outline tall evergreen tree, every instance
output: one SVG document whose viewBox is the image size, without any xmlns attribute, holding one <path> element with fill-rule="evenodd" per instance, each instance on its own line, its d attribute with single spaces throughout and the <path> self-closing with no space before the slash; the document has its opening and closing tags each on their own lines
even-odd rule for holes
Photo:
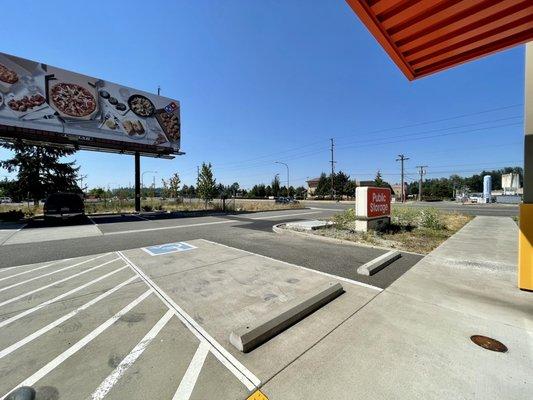
<svg viewBox="0 0 533 400">
<path fill-rule="evenodd" d="M 209 201 L 213 199 L 217 194 L 216 181 L 213 176 L 212 167 L 211 163 L 202 163 L 201 170 L 198 179 L 196 191 L 199 197 L 204 200 L 206 208 Z"/>
<path fill-rule="evenodd" d="M 379 187 L 384 186 L 384 182 L 382 178 L 382 175 L 380 170 L 378 170 L 376 174 L 375 181 L 374 179 L 376 187 Z"/>
<path fill-rule="evenodd" d="M 276 175 L 273 180 L 271 184 L 272 195 L 277 198 L 280 194 L 280 182 L 279 177 L 280 176 Z"/>
<path fill-rule="evenodd" d="M 61 157 L 70 156 L 76 152 L 72 149 L 26 145 L 19 142 L 2 144 L 2 147 L 12 151 L 15 155 L 11 158 L 0 162 L 0 167 L 5 169 L 10 172 L 17 171 L 17 197 L 22 198 L 32 198 L 37 205 L 39 200 L 44 198 L 49 194 L 62 191 L 70 191 L 81 192 L 77 184 L 76 180 L 79 169 L 75 164 L 75 161 L 69 162 L 60 162 Z"/>
</svg>

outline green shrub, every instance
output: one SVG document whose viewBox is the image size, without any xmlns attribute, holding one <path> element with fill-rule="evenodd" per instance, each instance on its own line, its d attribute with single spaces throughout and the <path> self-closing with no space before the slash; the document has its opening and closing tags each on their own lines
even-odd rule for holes
<svg viewBox="0 0 533 400">
<path fill-rule="evenodd" d="M 355 209 L 351 208 L 346 210 L 341 213 L 334 215 L 332 219 L 334 224 L 337 228 L 343 229 L 353 229 L 355 224 Z"/>
<path fill-rule="evenodd" d="M 437 209 L 433 208 L 427 208 L 420 211 L 418 225 L 420 227 L 427 228 L 435 230 L 440 230 L 445 228 L 445 224 L 443 222 L 441 214 Z"/>
<path fill-rule="evenodd" d="M 391 219 L 392 224 L 404 228 L 411 228 L 417 226 L 417 219 L 419 211 L 413 208 L 406 207 L 397 208 L 393 208 L 392 212 Z"/>
</svg>

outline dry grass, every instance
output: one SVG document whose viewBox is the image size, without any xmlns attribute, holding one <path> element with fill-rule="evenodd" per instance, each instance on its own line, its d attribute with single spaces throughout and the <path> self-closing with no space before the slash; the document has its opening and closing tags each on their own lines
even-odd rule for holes
<svg viewBox="0 0 533 400">
<path fill-rule="evenodd" d="M 172 201 L 153 198 L 142 199 L 142 205 L 143 211 L 163 211 L 178 212 L 209 211 L 222 211 L 222 202 L 218 200 L 208 203 L 207 208 L 203 202 L 197 201 L 190 201 L 186 199 L 183 201 Z M 273 201 L 242 201 L 230 199 L 226 201 L 226 211 L 231 212 L 249 212 L 270 211 L 294 209 L 300 209 L 304 207 L 299 204 L 278 204 Z M 123 200 L 113 199 L 108 201 L 88 202 L 85 205 L 87 214 L 114 213 L 133 213 L 135 208 L 133 200 Z M 0 204 L 0 213 L 4 212 L 21 210 L 26 217 L 43 214 L 43 209 L 42 205 L 36 206 L 24 204 L 25 205 L 12 205 Z"/>
<path fill-rule="evenodd" d="M 348 210 L 333 217 L 334 226 L 314 231 L 315 234 L 360 243 L 409 251 L 423 254 L 427 254 L 437 247 L 461 228 L 474 217 L 461 214 L 451 214 L 443 213 L 435 209 L 425 209 L 403 208 L 392 214 L 392 224 L 387 228 L 381 231 L 372 231 L 365 233 L 355 232 L 353 228 L 354 224 L 354 210 Z"/>
</svg>

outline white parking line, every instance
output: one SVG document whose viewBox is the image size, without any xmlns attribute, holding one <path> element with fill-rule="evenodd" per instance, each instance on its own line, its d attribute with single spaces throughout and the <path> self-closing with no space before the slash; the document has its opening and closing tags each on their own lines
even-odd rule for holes
<svg viewBox="0 0 533 400">
<path fill-rule="evenodd" d="M 67 292 L 46 301 L 32 308 L 26 310 L 18 314 L 11 317 L 0 322 L 0 328 L 1 328 L 11 323 L 32 313 L 40 309 L 58 301 L 87 287 L 104 279 L 128 267 L 129 266 L 124 266 L 95 279 L 86 283 Z"/>
<path fill-rule="evenodd" d="M 347 278 L 312 269 L 280 260 L 249 251 L 229 246 L 216 242 L 205 239 L 200 239 L 200 240 L 213 244 L 225 247 L 231 249 L 236 250 L 253 255 L 257 256 L 274 261 L 282 263 L 289 266 L 294 267 L 312 272 L 352 284 L 360 286 L 379 291 L 383 291 L 383 289 L 372 285 L 367 284 Z"/>
<path fill-rule="evenodd" d="M 187 228 L 198 226 L 214 225 L 219 224 L 231 223 L 235 223 L 235 220 L 226 220 L 222 221 L 206 222 L 204 223 L 192 224 L 173 226 L 165 227 L 149 228 L 133 230 L 120 231 L 105 233 L 105 235 L 117 235 L 134 233 L 143 232 L 155 231 L 166 230 L 176 229 Z"/>
<path fill-rule="evenodd" d="M 189 400 L 192 393 L 200 372 L 211 347 L 205 342 L 201 342 L 191 361 L 186 371 L 174 396 L 173 395 L 173 400 Z"/>
<path fill-rule="evenodd" d="M 289 214 L 282 214 L 270 216 L 257 217 L 249 218 L 247 219 L 258 220 L 275 218 L 291 217 L 304 215 L 317 214 L 321 212 L 319 211 L 314 211 L 310 212 L 299 213 Z"/>
<path fill-rule="evenodd" d="M 112 253 L 108 253 L 106 254 L 95 257 L 91 259 L 80 262 L 73 265 L 67 266 L 51 272 L 41 275 L 22 281 L 13 284 L 0 288 L 0 292 L 19 286 L 32 281 L 52 275 L 60 272 L 74 268 L 78 266 L 97 259 L 108 255 Z"/>
<path fill-rule="evenodd" d="M 113 324 L 120 318 L 140 303 L 152 293 L 152 289 L 150 289 L 130 303 L 117 313 L 80 340 L 68 349 L 59 355 L 32 375 L 20 383 L 10 391 L 22 386 L 32 386 L 41 379 L 89 343 Z M 1 399 L 3 400 L 9 393 L 8 391 Z"/>
<path fill-rule="evenodd" d="M 227 368 L 250 390 L 257 388 L 262 382 L 212 337 L 191 317 L 180 307 L 157 285 L 138 267 L 131 261 L 120 251 L 116 253 L 146 282 L 148 286 L 152 287 L 155 293 L 169 308 L 174 309 L 176 315 L 191 332 L 202 342 L 207 342 L 211 347 L 212 354 Z"/>
<path fill-rule="evenodd" d="M 92 400 L 102 400 L 127 370 L 138 358 L 142 354 L 146 348 L 163 328 L 174 314 L 173 310 L 168 310 L 163 316 L 150 330 L 132 350 L 120 363 L 115 369 L 99 386 L 92 394 Z"/>
<path fill-rule="evenodd" d="M 127 280 L 100 295 L 74 310 L 63 316 L 15 343 L 0 351 L 0 359 L 10 354 L 14 351 L 39 337 L 64 322 L 103 299 L 109 296 L 121 288 L 138 279 L 137 274 Z"/>
<path fill-rule="evenodd" d="M 39 270 L 55 265 L 64 260 L 60 260 L 51 263 L 25 271 L 8 276 L 1 278 L 0 277 L 0 281 L 3 281 L 12 278 L 30 273 Z M 16 267 L 13 267 L 2 270 L 2 272 L 14 268 L 18 268 Z"/>
<path fill-rule="evenodd" d="M 27 296 L 38 292 L 46 289 L 55 285 L 59 284 L 94 270 L 100 268 L 113 262 L 119 260 L 119 258 L 117 258 L 107 262 L 88 269 L 67 277 L 53 282 L 49 284 L 30 291 L 2 302 L 0 302 L 0 307 L 11 303 Z"/>
</svg>

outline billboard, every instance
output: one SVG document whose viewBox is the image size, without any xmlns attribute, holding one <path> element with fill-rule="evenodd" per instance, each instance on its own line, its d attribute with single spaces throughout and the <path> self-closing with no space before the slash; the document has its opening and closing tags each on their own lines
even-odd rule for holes
<svg viewBox="0 0 533 400">
<path fill-rule="evenodd" d="M 138 152 L 147 155 L 163 155 L 180 154 L 181 125 L 179 101 L 48 65 L 0 53 L 0 138 L 12 141 L 19 139 L 31 143 L 69 145 L 77 148 L 128 153 Z"/>
</svg>

